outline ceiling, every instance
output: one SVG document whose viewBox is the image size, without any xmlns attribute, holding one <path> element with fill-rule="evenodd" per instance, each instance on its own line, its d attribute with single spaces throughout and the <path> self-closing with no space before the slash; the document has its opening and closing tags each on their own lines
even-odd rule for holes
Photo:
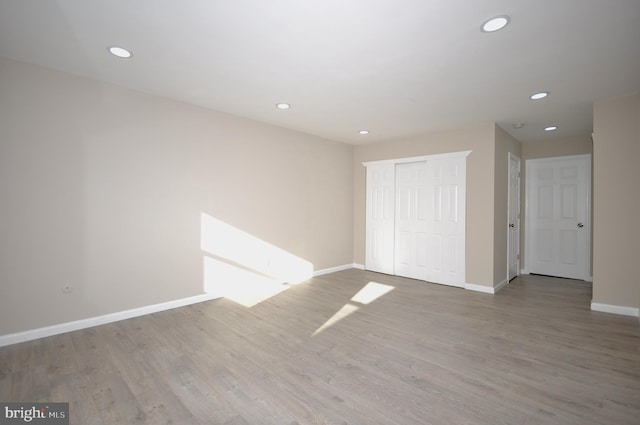
<svg viewBox="0 0 640 425">
<path fill-rule="evenodd" d="M 640 91 L 640 0 L 559 0 L 548 2 L 533 0 L 121 0 L 0 0 L 0 56 L 44 66 L 346 143 L 359 144 L 403 138 L 493 120 L 520 141 L 527 142 L 591 133 L 593 100 Z M 482 33 L 479 26 L 488 18 L 505 13 L 511 17 L 510 25 L 496 33 Z M 106 50 L 116 44 L 134 52 L 131 59 L 118 59 Z M 539 91 L 551 92 L 547 98 L 533 102 L 528 96 Z M 290 110 L 277 110 L 277 102 L 291 103 Z M 558 125 L 556 132 L 544 132 L 546 125 Z M 358 133 L 362 128 L 371 132 L 365 136 Z M 517 122 L 525 125 L 519 129 L 512 128 Z"/>
</svg>

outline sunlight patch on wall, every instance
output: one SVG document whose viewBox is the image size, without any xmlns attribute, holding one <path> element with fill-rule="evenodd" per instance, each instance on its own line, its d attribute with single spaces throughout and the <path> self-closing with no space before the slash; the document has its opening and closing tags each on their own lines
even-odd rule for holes
<svg viewBox="0 0 640 425">
<path fill-rule="evenodd" d="M 295 284 L 310 279 L 313 274 L 313 264 L 307 261 L 205 213 L 201 213 L 201 248 L 204 252 L 204 292 L 228 298 L 245 306 L 250 307 L 283 291 L 289 287 L 283 283 Z"/>
<path fill-rule="evenodd" d="M 290 287 L 277 279 L 262 275 L 226 262 L 213 258 L 204 256 L 204 280 L 205 292 L 214 296 L 226 298 L 248 308 L 252 307 L 286 290 Z"/>
<path fill-rule="evenodd" d="M 364 305 L 367 305 L 396 288 L 394 286 L 386 285 L 371 281 L 353 296 L 350 301 Z M 314 336 L 337 323 L 350 315 L 359 309 L 361 307 L 348 303 L 347 303 L 312 334 Z"/>
</svg>

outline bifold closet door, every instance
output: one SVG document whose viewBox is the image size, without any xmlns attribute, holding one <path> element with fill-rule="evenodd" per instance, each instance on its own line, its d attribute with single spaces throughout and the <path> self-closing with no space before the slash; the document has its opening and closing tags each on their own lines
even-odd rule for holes
<svg viewBox="0 0 640 425">
<path fill-rule="evenodd" d="M 365 269 L 373 271 L 390 274 L 394 274 L 394 228 L 395 224 L 394 215 L 395 193 L 395 164 L 390 164 L 368 166 L 366 170 L 366 242 Z"/>
<path fill-rule="evenodd" d="M 400 276 L 457 286 L 464 286 L 465 278 L 465 158 L 442 158 L 421 162 L 402 163 L 396 165 L 395 274 Z"/>
<path fill-rule="evenodd" d="M 466 157 L 452 157 L 428 161 L 427 178 L 429 182 L 426 210 L 428 214 L 427 219 L 427 244 L 426 253 L 427 263 L 425 280 L 432 282 L 464 287 L 465 283 L 466 181 Z"/>
<path fill-rule="evenodd" d="M 366 238 L 365 269 L 455 286 L 465 286 L 465 230 L 466 158 L 467 152 L 443 156 L 427 157 L 423 160 L 376 163 L 367 163 L 366 198 Z"/>
<path fill-rule="evenodd" d="M 427 175 L 427 161 L 396 164 L 396 195 L 395 238 L 395 275 L 425 280 L 427 275 L 427 265 L 428 213 L 429 182 Z"/>
</svg>

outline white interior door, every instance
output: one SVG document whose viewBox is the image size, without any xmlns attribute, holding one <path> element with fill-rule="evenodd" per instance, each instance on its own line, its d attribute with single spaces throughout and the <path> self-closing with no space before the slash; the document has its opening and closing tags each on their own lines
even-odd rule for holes
<svg viewBox="0 0 640 425">
<path fill-rule="evenodd" d="M 526 264 L 528 272 L 576 279 L 589 280 L 590 258 L 590 211 L 591 155 L 586 155 L 527 160 L 527 193 Z"/>
<path fill-rule="evenodd" d="M 395 274 L 416 279 L 426 280 L 427 252 L 427 187 L 428 181 L 426 173 L 427 161 L 422 162 L 404 163 L 396 165 L 396 186 L 395 261 Z"/>
<path fill-rule="evenodd" d="M 367 270 L 390 274 L 394 274 L 394 230 L 395 223 L 394 216 L 395 194 L 395 164 L 390 164 L 366 166 L 366 235 L 365 266 Z"/>
<path fill-rule="evenodd" d="M 509 153 L 508 214 L 508 279 L 509 281 L 518 276 L 520 267 L 520 209 L 520 174 L 521 162 L 519 157 Z"/>
<path fill-rule="evenodd" d="M 427 162 L 428 180 L 426 211 L 428 212 L 427 221 L 427 263 L 425 279 L 431 282 L 463 287 L 465 283 L 466 180 L 466 157 L 446 157 L 432 160 Z"/>
</svg>

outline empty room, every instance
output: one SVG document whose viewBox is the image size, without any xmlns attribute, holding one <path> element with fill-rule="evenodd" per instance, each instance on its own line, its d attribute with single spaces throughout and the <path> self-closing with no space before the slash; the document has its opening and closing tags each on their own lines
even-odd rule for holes
<svg viewBox="0 0 640 425">
<path fill-rule="evenodd" d="M 567 0 L 547 4 L 530 0 L 223 1 L 219 0 L 0 0 L 0 424 L 222 424 L 226 425 L 517 424 L 636 425 L 640 423 L 640 279 L 633 266 L 640 258 L 640 166 L 640 1 Z"/>
</svg>

